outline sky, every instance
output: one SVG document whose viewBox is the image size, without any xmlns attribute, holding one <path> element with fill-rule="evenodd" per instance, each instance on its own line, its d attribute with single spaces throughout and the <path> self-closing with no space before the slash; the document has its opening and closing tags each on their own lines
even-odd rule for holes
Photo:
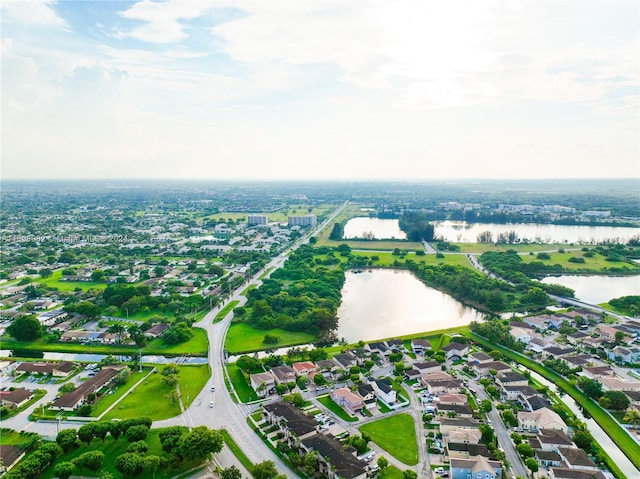
<svg viewBox="0 0 640 479">
<path fill-rule="evenodd" d="M 640 2 L 616 0 L 589 1 L 395 0 L 237 0 L 96 1 L 6 0 L 0 1 L 1 62 L 1 175 L 3 179 L 91 178 L 302 179 L 585 178 L 640 178 Z"/>
</svg>

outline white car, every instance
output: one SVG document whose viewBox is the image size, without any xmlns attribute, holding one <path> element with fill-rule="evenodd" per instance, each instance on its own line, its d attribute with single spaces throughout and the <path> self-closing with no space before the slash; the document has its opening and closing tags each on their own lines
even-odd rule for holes
<svg viewBox="0 0 640 479">
<path fill-rule="evenodd" d="M 212 400 L 209 404 L 209 407 L 212 408 L 214 407 L 214 403 Z"/>
</svg>

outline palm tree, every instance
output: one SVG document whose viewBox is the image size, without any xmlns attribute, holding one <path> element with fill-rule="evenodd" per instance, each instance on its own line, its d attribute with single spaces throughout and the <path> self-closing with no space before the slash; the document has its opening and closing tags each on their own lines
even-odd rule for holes
<svg viewBox="0 0 640 479">
<path fill-rule="evenodd" d="M 640 411 L 634 408 L 629 408 L 626 413 L 623 419 L 623 421 L 635 427 L 637 427 L 640 423 Z"/>
<path fill-rule="evenodd" d="M 116 338 L 117 343 L 121 343 L 122 338 L 126 330 L 125 326 L 124 326 L 120 323 L 114 323 L 108 327 L 107 332 L 110 333 L 115 334 L 117 339 Z"/>
</svg>

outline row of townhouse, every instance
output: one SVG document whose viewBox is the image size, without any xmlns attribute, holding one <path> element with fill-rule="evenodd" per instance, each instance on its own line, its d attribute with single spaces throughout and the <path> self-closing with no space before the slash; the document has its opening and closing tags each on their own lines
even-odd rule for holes
<svg viewBox="0 0 640 479">
<path fill-rule="evenodd" d="M 335 438 L 329 434 L 323 434 L 317 421 L 313 418 L 307 415 L 300 409 L 288 403 L 279 401 L 262 406 L 266 421 L 270 424 L 277 427 L 283 435 L 283 440 L 292 448 L 296 449 L 301 456 L 309 453 L 316 452 L 318 458 L 319 472 L 330 479 L 365 479 L 367 475 L 365 463 L 357 458 L 355 449 L 351 447 L 345 447 Z"/>
</svg>

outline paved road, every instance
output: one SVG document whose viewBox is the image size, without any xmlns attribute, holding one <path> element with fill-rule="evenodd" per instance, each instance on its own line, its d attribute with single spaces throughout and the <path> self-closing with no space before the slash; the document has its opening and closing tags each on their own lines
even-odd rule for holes
<svg viewBox="0 0 640 479">
<path fill-rule="evenodd" d="M 411 413 L 413 417 L 416 428 L 416 436 L 418 443 L 418 452 L 419 456 L 417 468 L 418 477 L 420 478 L 427 479 L 432 477 L 429 455 L 425 437 L 426 437 L 425 432 L 424 423 L 422 419 L 423 408 L 421 399 L 412 388 L 404 384 L 403 387 L 411 399 Z"/>
<path fill-rule="evenodd" d="M 265 271 L 282 267 L 289 253 L 308 241 L 309 237 L 326 226 L 340 213 L 347 203 L 336 209 L 328 219 L 298 240 L 295 244 L 273 259 L 247 283 L 241 286 L 222 304 L 211 311 L 199 322 L 193 325 L 207 330 L 210 347 L 208 357 L 212 373 L 211 380 L 181 416 L 165 421 L 154 423 L 155 428 L 178 424 L 190 426 L 203 424 L 216 429 L 225 428 L 240 448 L 254 464 L 270 459 L 275 462 L 279 472 L 291 478 L 299 477 L 287 465 L 276 456 L 271 451 L 255 432 L 251 429 L 246 420 L 253 410 L 251 406 L 234 402 L 224 383 L 224 343 L 227 331 L 233 317 L 232 311 L 221 321 L 214 324 L 213 321 L 216 315 L 228 302 L 237 300 L 240 307 L 246 303 L 246 297 L 239 295 L 250 284 L 258 286 L 261 282 L 259 278 Z M 237 465 L 236 457 L 217 455 L 216 457 L 223 467 L 232 462 Z M 198 473 L 191 477 L 200 477 L 204 473 Z M 215 392 L 211 391 L 211 386 L 215 386 Z"/>
<path fill-rule="evenodd" d="M 275 455 L 249 426 L 246 421 L 252 410 L 252 406 L 234 403 L 225 385 L 223 377 L 224 364 L 223 347 L 227 329 L 233 317 L 232 312 L 222 321 L 212 324 L 216 315 L 229 301 L 238 300 L 240 305 L 246 304 L 246 298 L 239 295 L 249 284 L 260 285 L 259 277 L 270 268 L 276 269 L 282 267 L 289 253 L 308 241 L 310 237 L 328 225 L 346 206 L 346 202 L 338 208 L 322 223 L 305 235 L 279 255 L 273 259 L 247 283 L 240 286 L 224 303 L 213 309 L 199 322 L 193 325 L 207 330 L 210 348 L 208 356 L 212 374 L 211 380 L 181 415 L 170 419 L 154 422 L 152 428 L 157 428 L 175 425 L 193 426 L 202 425 L 217 429 L 226 428 L 238 445 L 252 462 L 256 463 L 268 460 L 274 461 L 279 471 L 292 478 L 299 477 Z M 48 439 L 54 439 L 58 431 L 67 428 L 78 428 L 83 424 L 69 421 L 29 422 L 28 417 L 31 412 L 54 399 L 61 384 L 38 384 L 37 388 L 47 390 L 46 396 L 20 414 L 2 422 L 2 427 L 7 427 L 18 431 L 27 430 L 37 433 Z M 246 477 L 251 476 L 227 447 L 215 457 L 212 463 L 226 468 L 233 464 L 240 469 Z M 211 465 L 209 468 L 195 473 L 189 477 L 204 477 L 210 475 Z M 23 387 L 36 384 L 14 384 L 3 378 L 2 385 Z M 215 385 L 215 392 L 211 391 L 211 385 Z M 79 376 L 73 380 L 78 381 Z"/>
<path fill-rule="evenodd" d="M 499 444 L 504 450 L 506 458 L 511 466 L 511 471 L 514 476 L 529 477 L 528 472 L 515 448 L 508 431 L 501 419 L 498 412 L 495 407 L 489 412 L 488 416 L 491 422 Z M 491 400 L 482 387 L 474 379 L 468 379 L 470 389 L 474 391 L 479 402 L 485 399 Z"/>
</svg>

